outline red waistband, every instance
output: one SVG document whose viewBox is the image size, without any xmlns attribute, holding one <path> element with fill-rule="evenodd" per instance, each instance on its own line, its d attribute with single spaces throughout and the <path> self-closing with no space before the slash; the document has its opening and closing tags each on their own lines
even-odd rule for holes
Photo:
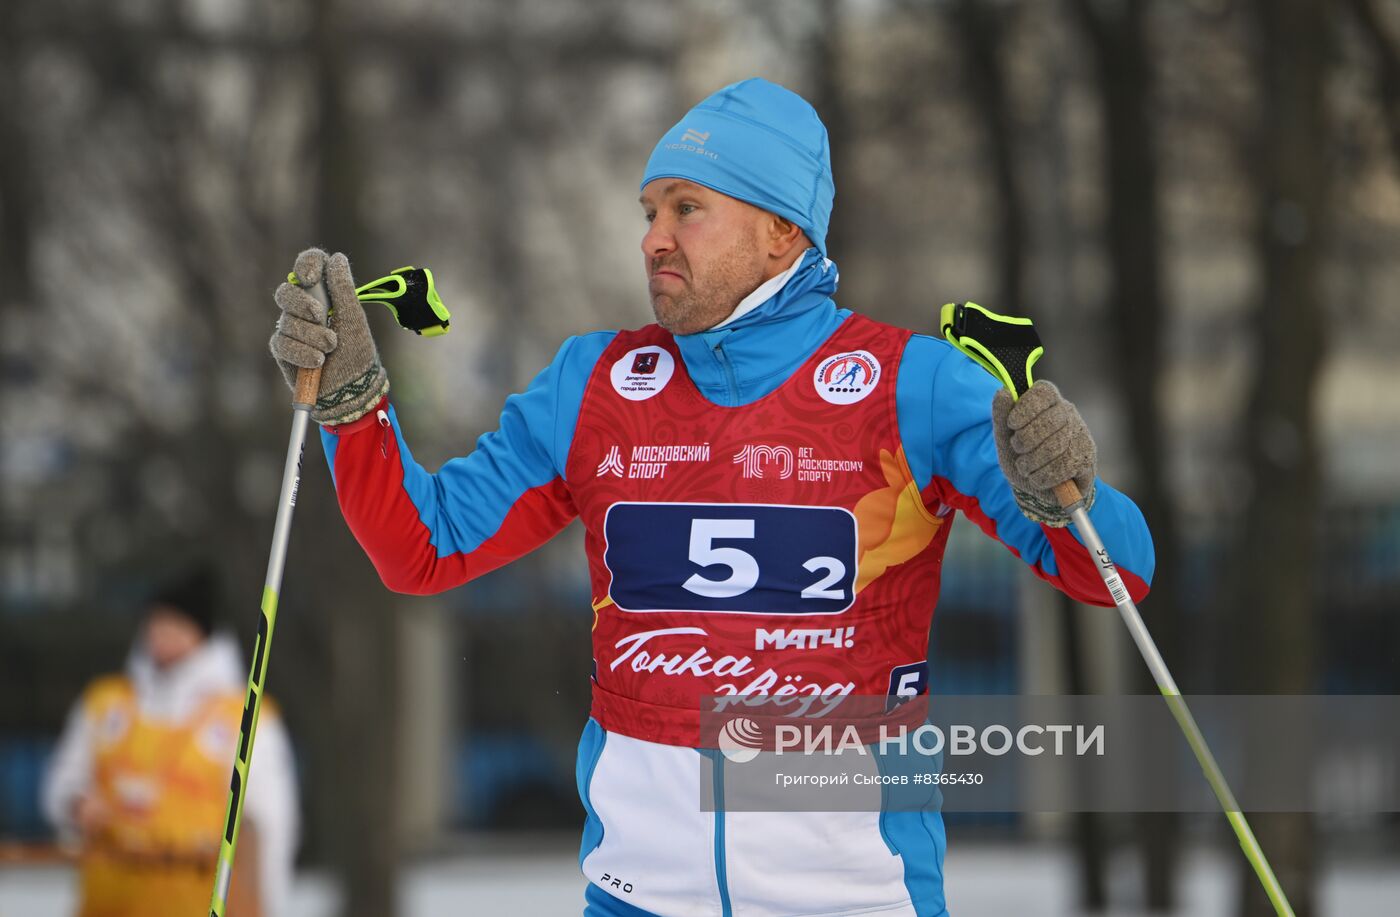
<svg viewBox="0 0 1400 917">
<path fill-rule="evenodd" d="M 751 697 L 752 705 L 743 703 L 744 698 L 736 698 L 735 706 L 703 716 L 700 706 L 686 707 L 655 703 L 621 695 L 603 688 L 595 681 L 592 686 L 591 715 L 605 730 L 649 742 L 686 747 L 716 747 L 715 734 L 725 720 L 741 716 L 753 720 L 761 729 L 766 747 L 772 748 L 775 724 L 795 724 L 830 729 L 840 736 L 850 727 L 855 728 L 862 744 L 873 744 L 884 738 L 880 729 L 914 728 L 925 722 L 928 712 L 927 695 L 912 698 L 889 711 L 876 709 L 883 701 L 869 696 L 848 697 L 852 715 L 843 715 L 839 712 L 818 716 L 803 717 L 784 711 L 770 699 Z"/>
</svg>

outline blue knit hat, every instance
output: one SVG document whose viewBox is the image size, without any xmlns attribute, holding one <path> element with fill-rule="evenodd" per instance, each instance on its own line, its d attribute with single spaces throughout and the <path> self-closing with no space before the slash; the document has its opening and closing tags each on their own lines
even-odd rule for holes
<svg viewBox="0 0 1400 917">
<path fill-rule="evenodd" d="M 834 195 L 827 132 L 815 110 L 799 95 L 768 81 L 754 77 L 723 88 L 699 103 L 662 137 L 650 156 L 641 185 L 666 177 L 689 180 L 788 219 L 803 229 L 823 256 Z"/>
</svg>

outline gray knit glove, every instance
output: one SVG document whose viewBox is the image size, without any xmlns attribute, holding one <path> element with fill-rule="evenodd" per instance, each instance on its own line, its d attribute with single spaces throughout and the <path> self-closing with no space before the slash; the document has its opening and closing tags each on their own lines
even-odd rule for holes
<svg viewBox="0 0 1400 917">
<path fill-rule="evenodd" d="M 1086 509 L 1092 507 L 1095 498 L 1096 445 L 1077 409 L 1048 381 L 1037 382 L 1016 401 L 1005 388 L 998 389 L 992 404 L 993 427 L 1000 464 L 1023 514 L 1033 521 L 1053 527 L 1064 527 L 1071 521 L 1052 491 L 1055 486 L 1072 479 L 1079 488 Z"/>
<path fill-rule="evenodd" d="M 313 287 L 324 275 L 332 307 L 328 325 L 324 306 L 301 286 L 286 281 L 276 289 L 275 299 L 281 313 L 269 346 L 291 388 L 295 389 L 297 369 L 323 366 L 318 396 L 310 417 L 318 423 L 330 425 L 352 422 L 370 411 L 389 390 L 388 380 L 372 338 L 366 316 L 358 299 L 348 260 L 341 252 L 329 257 L 321 249 L 307 249 L 297 257 L 293 273 L 304 287 Z"/>
</svg>

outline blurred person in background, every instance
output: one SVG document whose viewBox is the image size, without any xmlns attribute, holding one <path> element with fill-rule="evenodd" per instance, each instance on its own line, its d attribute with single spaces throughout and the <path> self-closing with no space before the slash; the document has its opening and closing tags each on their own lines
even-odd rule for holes
<svg viewBox="0 0 1400 917">
<path fill-rule="evenodd" d="M 166 583 L 147 603 L 145 617 L 123 674 L 98 678 L 87 688 L 70 715 L 43 784 L 43 810 L 58 830 L 80 846 L 80 917 L 183 917 L 207 912 L 228 797 L 229 776 L 243 708 L 246 674 L 232 635 L 214 631 L 217 584 L 211 568 L 198 567 Z M 293 759 L 286 730 L 274 706 L 265 704 L 260 715 L 250 791 L 230 896 L 230 913 L 239 917 L 274 917 L 283 911 L 291 881 L 299 818 Z"/>
<path fill-rule="evenodd" d="M 724 88 L 694 108 L 656 144 L 641 181 L 644 265 L 657 325 L 571 337 L 523 393 L 507 398 L 499 429 L 480 438 L 474 451 L 430 474 L 413 460 L 388 397 L 389 387 L 344 255 L 305 250 L 274 297 L 282 313 L 270 346 L 290 384 L 299 368 L 323 367 L 315 406 L 343 515 L 388 587 L 404 593 L 433 593 L 453 588 L 541 545 L 578 516 L 584 522 L 593 587 L 593 706 L 579 746 L 576 776 L 586 816 L 580 855 L 588 917 L 682 913 L 867 914 L 944 917 L 944 826 L 938 811 L 725 812 L 722 761 L 699 740 L 702 700 L 713 695 L 919 695 L 929 690 L 928 639 L 951 518 L 957 510 L 1014 552 L 1039 576 L 1080 601 L 1112 606 L 1094 562 L 1072 531 L 1051 488 L 1074 479 L 1135 600 L 1146 594 L 1155 556 L 1143 517 L 1131 500 L 1097 478 L 1095 445 L 1078 411 L 1044 380 L 1014 402 L 991 376 L 944 341 L 893 327 L 835 305 L 837 270 L 824 248 L 834 195 L 826 128 L 806 100 L 775 84 L 753 78 Z M 702 811 L 697 793 L 712 760 L 716 812 Z M 304 289 L 326 280 L 331 315 Z"/>
</svg>

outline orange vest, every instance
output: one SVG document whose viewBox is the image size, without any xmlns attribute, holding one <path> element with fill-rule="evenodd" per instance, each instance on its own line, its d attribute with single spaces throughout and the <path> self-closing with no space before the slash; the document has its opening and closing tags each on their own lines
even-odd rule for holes
<svg viewBox="0 0 1400 917">
<path fill-rule="evenodd" d="M 132 684 L 126 677 L 100 678 L 86 692 L 82 706 L 94 733 L 92 792 L 105 803 L 113 816 L 103 830 L 87 842 L 81 860 L 82 904 L 79 917 L 186 917 L 207 912 L 228 794 L 228 783 L 244 698 L 232 690 L 212 696 L 184 723 L 170 723 L 142 717 Z"/>
</svg>

